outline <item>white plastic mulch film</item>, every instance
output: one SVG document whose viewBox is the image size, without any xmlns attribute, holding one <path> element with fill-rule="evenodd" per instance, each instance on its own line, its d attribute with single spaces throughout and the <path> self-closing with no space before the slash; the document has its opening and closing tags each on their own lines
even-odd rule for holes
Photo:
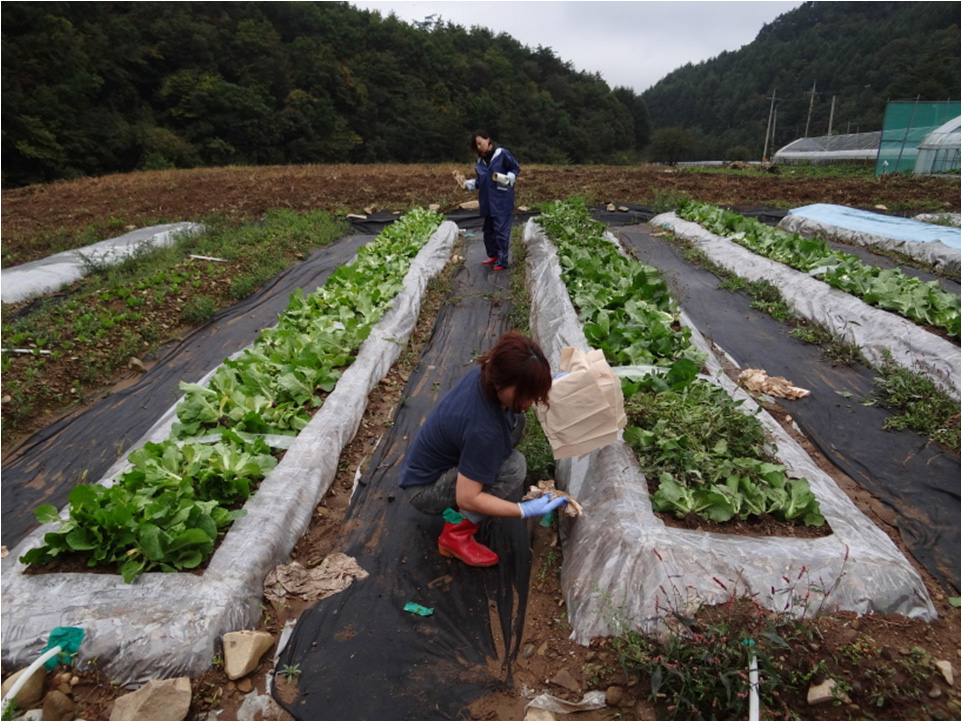
<svg viewBox="0 0 962 722">
<path fill-rule="evenodd" d="M 736 596 L 750 596 L 769 609 L 799 617 L 838 609 L 859 612 L 896 613 L 929 620 L 937 616 L 921 578 L 885 533 L 878 529 L 765 411 L 758 416 L 777 445 L 779 462 L 786 466 L 789 476 L 807 478 L 833 533 L 820 539 L 760 538 L 683 530 L 666 526 L 652 511 L 646 481 L 630 448 L 621 440 L 590 454 L 585 460 L 558 461 L 558 485 L 572 493 L 584 507 L 584 515 L 564 524 L 562 583 L 573 640 L 586 645 L 594 637 L 618 634 L 627 627 L 655 633 L 663 630 L 667 618 L 674 613 L 690 615 L 701 605 L 722 603 Z M 571 346 L 587 350 L 587 343 L 562 281 L 556 251 L 533 219 L 525 228 L 532 331 L 556 369 L 561 347 Z M 711 377 L 752 412 L 758 405 L 723 374 L 705 339 L 693 327 L 692 340 L 710 359 L 707 365 Z M 692 326 L 682 313 L 681 323 Z"/>
<path fill-rule="evenodd" d="M 202 575 L 182 573 L 146 573 L 127 585 L 118 574 L 24 574 L 26 567 L 16 560 L 56 526 L 44 525 L 25 539 L 3 562 L 2 591 L 2 650 L 4 663 L 20 667 L 36 658 L 52 629 L 59 626 L 83 627 L 87 633 L 77 661 L 98 659 L 108 677 L 128 686 L 152 679 L 198 674 L 207 669 L 224 633 L 254 628 L 260 617 L 264 577 L 279 564 L 286 563 L 295 542 L 308 528 L 314 509 L 333 482 L 342 448 L 354 437 L 366 407 L 368 394 L 389 371 L 414 329 L 427 283 L 448 261 L 458 232 L 455 223 L 444 222 L 414 259 L 393 305 L 372 331 L 326 401 L 246 505 L 247 515 L 235 522 Z M 175 405 L 133 448 L 166 439 L 175 419 Z M 109 483 L 127 466 L 126 455 L 108 471 L 101 483 Z M 207 383 L 214 370 L 199 383 Z"/>
<path fill-rule="evenodd" d="M 698 224 L 680 219 L 672 212 L 654 217 L 651 221 L 653 227 L 666 229 L 691 242 L 713 262 L 749 282 L 764 280 L 777 287 L 786 302 L 796 314 L 824 327 L 837 337 L 858 347 L 871 365 L 881 366 L 889 355 L 894 362 L 907 369 L 926 376 L 955 400 L 960 400 L 960 379 L 962 364 L 958 346 L 927 331 L 905 318 L 869 305 L 855 297 L 785 265 L 754 254 L 735 242 L 710 232 Z"/>
<path fill-rule="evenodd" d="M 153 226 L 134 230 L 119 237 L 101 241 L 82 248 L 69 250 L 10 268 L 2 270 L 2 289 L 0 295 L 4 303 L 19 303 L 53 292 L 88 275 L 93 268 L 114 265 L 152 249 L 173 245 L 179 237 L 197 234 L 203 231 L 203 226 L 196 223 L 182 222 Z"/>
<path fill-rule="evenodd" d="M 790 210 L 779 223 L 780 230 L 809 237 L 819 237 L 865 248 L 894 251 L 930 265 L 944 274 L 959 276 L 962 257 L 962 234 L 957 226 L 942 225 L 828 204 L 814 204 Z"/>
</svg>

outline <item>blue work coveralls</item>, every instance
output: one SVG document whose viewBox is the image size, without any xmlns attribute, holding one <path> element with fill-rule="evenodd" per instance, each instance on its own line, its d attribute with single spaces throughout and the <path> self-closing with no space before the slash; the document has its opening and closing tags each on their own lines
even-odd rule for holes
<svg viewBox="0 0 962 722">
<path fill-rule="evenodd" d="M 514 186 L 516 178 L 520 173 L 520 166 L 508 150 L 497 146 L 490 154 L 478 158 L 475 166 L 476 178 L 467 181 L 465 188 L 479 191 L 479 215 L 484 218 L 483 229 L 483 237 L 488 258 L 497 258 L 496 265 L 504 268 L 508 267 L 511 228 L 515 198 Z M 507 183 L 500 183 L 495 179 L 495 175 L 507 177 Z"/>
</svg>

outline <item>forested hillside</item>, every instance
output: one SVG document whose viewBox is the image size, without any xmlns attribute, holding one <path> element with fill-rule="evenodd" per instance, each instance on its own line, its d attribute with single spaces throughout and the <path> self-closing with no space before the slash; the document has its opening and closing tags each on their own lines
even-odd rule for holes
<svg viewBox="0 0 962 722">
<path fill-rule="evenodd" d="M 59 178 L 128 170 L 236 164 L 426 162 L 468 159 L 470 131 L 485 127 L 528 162 L 600 163 L 629 161 L 647 138 L 647 116 L 642 102 L 630 89 L 611 90 L 599 76 L 576 72 L 548 48 L 529 49 L 508 35 L 440 23 L 410 24 L 341 3 L 321 2 L 170 3 L 162 2 L 9 2 L 2 5 L 3 57 L 3 180 L 6 187 Z"/>
<path fill-rule="evenodd" d="M 830 118 L 833 133 L 881 131 L 887 101 L 898 100 L 958 100 L 960 96 L 960 4 L 953 2 L 808 2 L 765 26 L 751 44 L 696 65 L 689 64 L 676 70 L 642 94 L 655 129 L 680 128 L 688 132 L 689 155 L 700 158 L 721 158 L 748 153 L 751 158 L 760 159 L 774 94 L 775 100 L 775 149 L 802 136 L 828 135 Z"/>
<path fill-rule="evenodd" d="M 413 26 L 396 18 L 334 2 L 6 2 L 2 4 L 3 187 L 141 169 L 273 164 L 466 161 L 471 157 L 466 143 L 473 128 L 486 127 L 526 163 L 617 164 L 639 160 L 760 159 L 774 92 L 775 148 L 805 134 L 826 134 L 834 98 L 833 132 L 880 130 L 887 101 L 959 99 L 959 5 L 953 2 L 808 3 L 766 25 L 752 44 L 700 64 L 681 67 L 640 95 L 628 88 L 610 88 L 600 76 L 577 71 L 548 47 L 527 48 L 509 35 L 430 20 Z"/>
</svg>

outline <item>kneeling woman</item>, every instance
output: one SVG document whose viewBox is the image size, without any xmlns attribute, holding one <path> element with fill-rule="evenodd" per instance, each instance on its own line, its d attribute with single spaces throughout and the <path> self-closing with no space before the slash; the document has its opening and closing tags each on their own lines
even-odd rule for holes
<svg viewBox="0 0 962 722">
<path fill-rule="evenodd" d="M 428 515 L 443 515 L 445 522 L 438 544 L 440 554 L 457 558 L 472 566 L 485 567 L 497 564 L 498 555 L 473 538 L 484 516 L 525 518 L 544 514 L 566 503 L 567 498 L 546 496 L 519 503 L 507 500 L 523 485 L 526 474 L 525 457 L 514 448 L 523 436 L 526 411 L 534 404 L 547 404 L 552 380 L 549 364 L 538 344 L 516 331 L 503 334 L 489 354 L 478 358 L 478 364 L 439 403 L 428 417 L 404 458 L 398 485 L 406 489 L 411 505 Z"/>
</svg>

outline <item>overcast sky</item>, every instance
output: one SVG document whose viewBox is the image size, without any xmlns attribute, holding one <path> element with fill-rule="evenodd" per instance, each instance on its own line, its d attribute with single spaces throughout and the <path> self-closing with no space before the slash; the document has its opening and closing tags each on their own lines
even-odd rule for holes
<svg viewBox="0 0 962 722">
<path fill-rule="evenodd" d="M 532 49 L 549 46 L 557 57 L 572 64 L 575 70 L 600 74 L 610 87 L 625 86 L 640 94 L 672 71 L 690 62 L 696 64 L 727 51 L 737 50 L 753 41 L 762 26 L 801 4 L 797 2 L 742 1 L 732 2 L 623 0 L 619 2 L 589 1 L 528 1 L 500 0 L 444 2 L 436 1 L 380 0 L 364 2 L 348 1 L 357 8 L 378 10 L 386 18 L 392 11 L 403 21 L 422 21 L 428 16 L 437 15 L 444 21 L 465 27 L 484 26 L 496 33 L 505 32 Z"/>
</svg>

